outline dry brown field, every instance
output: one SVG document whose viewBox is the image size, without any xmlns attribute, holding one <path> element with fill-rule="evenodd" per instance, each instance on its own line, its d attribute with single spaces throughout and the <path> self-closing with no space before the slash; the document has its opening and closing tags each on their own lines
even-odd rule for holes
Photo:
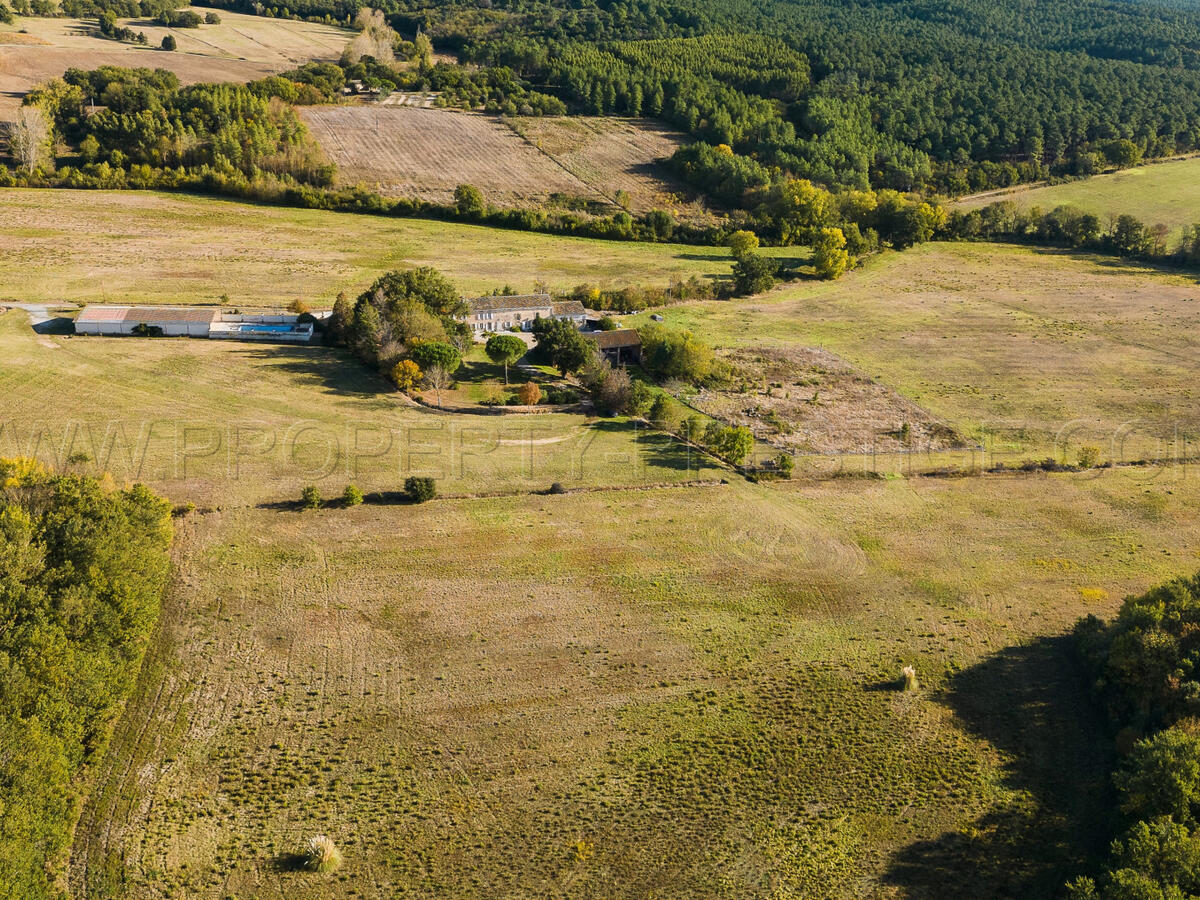
<svg viewBox="0 0 1200 900">
<path fill-rule="evenodd" d="M 513 119 L 512 127 L 569 172 L 598 191 L 610 202 L 616 202 L 619 190 L 626 192 L 631 212 L 643 213 L 653 209 L 669 209 L 683 219 L 703 218 L 704 210 L 700 203 L 686 200 L 691 192 L 658 161 L 668 159 L 685 140 L 687 136 L 654 120 L 605 117 L 528 117 Z"/>
<path fill-rule="evenodd" d="M 376 104 L 305 108 L 300 111 L 320 144 L 337 164 L 342 184 L 363 183 L 390 196 L 412 197 L 447 203 L 460 183 L 479 187 L 490 203 L 505 207 L 546 201 L 555 193 L 616 207 L 617 191 L 627 192 L 630 210 L 638 214 L 653 208 L 667 208 L 692 219 L 702 213 L 698 206 L 680 200 L 683 190 L 657 161 L 672 155 L 682 137 L 660 125 L 643 120 L 555 117 L 514 119 L 511 123 L 493 115 L 402 105 Z"/>
<path fill-rule="evenodd" d="M 451 199 L 456 185 L 467 183 L 479 187 L 495 203 L 514 203 L 525 197 L 560 192 L 600 199 L 593 191 L 494 117 L 480 113 L 386 105 L 307 107 L 300 112 L 320 145 L 338 165 L 340 181 L 347 184 L 363 182 L 385 194 L 445 202 Z"/>
<path fill-rule="evenodd" d="M 927 410 L 828 351 L 805 347 L 767 348 L 725 350 L 721 355 L 736 368 L 741 389 L 703 389 L 687 399 L 690 405 L 724 422 L 749 427 L 759 440 L 792 453 L 840 453 L 901 452 L 915 445 L 934 452 L 964 445 L 960 436 L 950 427 L 934 418 Z"/>
</svg>

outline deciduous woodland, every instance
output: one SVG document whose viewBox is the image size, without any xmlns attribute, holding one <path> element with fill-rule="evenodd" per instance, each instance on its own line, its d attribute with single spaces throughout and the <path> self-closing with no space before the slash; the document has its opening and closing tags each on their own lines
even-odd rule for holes
<svg viewBox="0 0 1200 900">
<path fill-rule="evenodd" d="M 0 882 L 4 896 L 31 898 L 58 896 L 87 768 L 105 753 L 116 713 L 130 692 L 157 617 L 168 568 L 167 547 L 171 533 L 168 504 L 141 485 L 122 491 L 85 475 L 53 475 L 33 460 L 0 459 L 0 670 Z"/>
</svg>

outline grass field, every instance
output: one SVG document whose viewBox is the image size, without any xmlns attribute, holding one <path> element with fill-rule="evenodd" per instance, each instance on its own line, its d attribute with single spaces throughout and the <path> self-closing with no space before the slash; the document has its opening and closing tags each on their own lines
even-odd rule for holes
<svg viewBox="0 0 1200 900">
<path fill-rule="evenodd" d="M 989 193 L 965 199 L 956 205 L 968 208 L 977 208 L 999 200 L 1011 199 L 1026 209 L 1036 206 L 1046 212 L 1060 205 L 1068 205 L 1097 215 L 1105 222 L 1122 214 L 1132 214 L 1147 224 L 1165 224 L 1177 235 L 1182 226 L 1195 224 L 1200 217 L 1200 157 L 1192 157 L 1129 169 L 1056 185 Z"/>
<path fill-rule="evenodd" d="M 504 418 L 447 415 L 407 406 L 336 351 L 172 340 L 64 338 L 32 334 L 21 311 L 0 315 L 0 455 L 33 451 L 58 462 L 81 450 L 121 481 L 141 476 L 176 502 L 209 508 L 180 518 L 175 576 L 156 641 L 77 828 L 70 878 L 77 896 L 393 897 L 398 896 L 997 898 L 1051 896 L 1105 847 L 1111 743 L 1089 703 L 1063 636 L 1080 614 L 1110 614 L 1122 596 L 1198 566 L 1200 483 L 1189 465 L 951 478 L 817 478 L 753 485 L 625 422 L 561 415 Z M 1128 424 L 1142 447 L 1194 419 L 1195 283 L 1094 257 L 983 245 L 937 245 L 880 257 L 837 283 L 792 285 L 753 300 L 665 308 L 666 319 L 725 347 L 825 348 L 974 437 L 1032 456 L 1072 421 L 1071 446 Z M 130 296 L 187 297 L 191 271 L 245 285 L 285 282 L 290 264 L 334 287 L 338 264 L 366 274 L 361 248 L 331 266 L 301 252 L 335 227 L 430 228 L 426 253 L 459 228 L 305 213 L 158 195 L 11 193 L 24 262 L 0 270 L 5 294 L 31 293 L 24 270 L 84 286 L 95 259 Z M 552 481 L 612 491 L 451 499 L 300 513 L 282 503 L 312 481 L 334 496 L 351 479 L 369 490 L 395 490 L 409 471 L 437 472 L 443 493 L 544 490 Z M 307 836 L 329 834 L 346 859 L 338 874 L 298 872 L 294 854 Z M 177 224 L 158 272 L 119 265 L 122 243 L 150 262 L 156 245 L 147 208 L 170 210 Z M 458 279 L 496 277 L 484 249 L 446 255 Z M 577 243 L 662 260 L 694 249 Z M 241 269 L 223 257 L 255 233 L 259 248 Z M 562 256 L 576 243 L 511 234 Z M 915 665 L 922 689 L 898 690 L 900 667 Z M 197 249 L 217 230 L 230 234 L 205 260 Z M 553 265 L 599 265 L 582 251 Z M 700 477 L 728 484 L 657 488 Z"/>
<path fill-rule="evenodd" d="M 78 833 L 73 868 L 75 888 L 131 896 L 420 896 L 1049 897 L 1101 841 L 1110 753 L 1057 635 L 1084 611 L 1108 612 L 1119 595 L 1195 566 L 1200 490 L 1193 479 L 1164 482 L 1135 472 L 1103 476 L 1013 476 L 954 482 L 832 482 L 771 489 L 744 485 L 674 491 L 437 503 L 414 509 L 374 508 L 318 513 L 231 511 L 188 525 L 155 657 L 124 720 Z M 312 832 L 332 835 L 348 862 L 339 874 L 322 878 L 294 871 L 291 853 Z M 910 695 L 894 688 L 901 665 L 915 663 L 924 688 Z"/>
<path fill-rule="evenodd" d="M 496 116 L 445 109 L 371 105 L 366 106 L 310 107 L 300 110 L 317 140 L 339 167 L 339 181 L 344 184 L 363 183 L 386 194 L 448 203 L 459 183 L 479 187 L 491 204 L 516 207 L 546 201 L 556 193 L 614 207 L 618 190 L 628 192 L 631 211 L 638 213 L 654 208 L 671 208 L 686 218 L 697 218 L 699 208 L 681 203 L 676 195 L 682 189 L 656 161 L 671 156 L 682 136 L 648 122 L 613 118 L 579 119 L 563 117 L 527 118 L 507 123 Z"/>
<path fill-rule="evenodd" d="M 385 270 L 429 264 L 447 274 L 462 291 L 483 293 L 507 285 L 527 293 L 540 281 L 557 291 L 586 282 L 608 287 L 667 285 L 671 277 L 728 278 L 732 259 L 724 248 L 577 239 L 440 222 L 290 209 L 160 193 L 0 189 L 0 213 L 6 225 L 0 233 L 0 301 L 61 302 L 213 303 L 226 294 L 234 305 L 279 306 L 301 297 L 314 306 L 330 305 L 340 289 L 356 295 Z"/>
<path fill-rule="evenodd" d="M 1100 445 L 1105 459 L 1200 453 L 1200 398 L 1194 388 L 1194 368 L 1200 356 L 1200 288 L 1194 279 L 1089 255 L 982 244 L 931 244 L 899 254 L 888 254 L 836 282 L 786 286 L 751 302 L 701 304 L 663 309 L 667 325 L 693 329 L 718 345 L 753 348 L 798 344 L 832 351 L 917 403 L 1008 462 L 1054 452 L 1056 443 L 1067 447 L 1071 458 L 1081 444 Z"/>
<path fill-rule="evenodd" d="M 171 69 L 186 83 L 202 81 L 247 81 L 312 60 L 336 60 L 353 34 L 345 29 L 306 22 L 265 18 L 220 10 L 221 23 L 193 29 L 169 29 L 154 25 L 147 19 L 117 20 L 119 24 L 147 34 L 148 47 L 99 38 L 93 19 L 18 17 L 12 26 L 0 24 L 0 121 L 9 120 L 27 91 L 41 82 L 60 76 L 68 67 L 91 68 L 106 65 Z M 167 32 L 175 37 L 179 48 L 174 53 L 157 50 Z M 197 8 L 201 15 L 209 10 Z"/>
<path fill-rule="evenodd" d="M 35 455 L 61 468 L 72 454 L 85 453 L 92 461 L 83 468 L 110 471 L 119 482 L 146 481 L 162 486 L 176 502 L 189 501 L 208 506 L 250 504 L 295 499 L 305 483 L 317 483 L 328 497 L 336 497 L 350 481 L 369 491 L 397 491 L 408 474 L 436 475 L 443 493 L 545 489 L 557 481 L 569 487 L 650 483 L 719 476 L 724 469 L 657 434 L 644 432 L 623 420 L 589 420 L 578 414 L 507 417 L 453 416 L 403 403 L 395 392 L 341 352 L 317 347 L 281 347 L 181 339 L 152 340 L 48 337 L 32 334 L 26 314 L 16 309 L 0 317 L 0 392 L 7 398 L 0 416 L 0 456 Z"/>
</svg>

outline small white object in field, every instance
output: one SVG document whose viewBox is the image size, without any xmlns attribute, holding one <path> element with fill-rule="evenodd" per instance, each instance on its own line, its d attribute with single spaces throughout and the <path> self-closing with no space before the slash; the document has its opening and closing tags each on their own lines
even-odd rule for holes
<svg viewBox="0 0 1200 900">
<path fill-rule="evenodd" d="M 919 689 L 919 684 L 914 666 L 908 665 L 902 668 L 903 688 L 907 691 L 914 691 Z"/>
</svg>

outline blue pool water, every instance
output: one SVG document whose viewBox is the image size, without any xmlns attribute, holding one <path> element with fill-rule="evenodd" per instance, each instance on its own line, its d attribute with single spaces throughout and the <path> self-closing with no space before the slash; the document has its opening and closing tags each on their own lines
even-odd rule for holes
<svg viewBox="0 0 1200 900">
<path fill-rule="evenodd" d="M 239 325 L 238 330 L 242 332 L 265 333 L 288 333 L 293 331 L 295 326 L 284 324 L 271 324 L 247 323 Z"/>
</svg>

